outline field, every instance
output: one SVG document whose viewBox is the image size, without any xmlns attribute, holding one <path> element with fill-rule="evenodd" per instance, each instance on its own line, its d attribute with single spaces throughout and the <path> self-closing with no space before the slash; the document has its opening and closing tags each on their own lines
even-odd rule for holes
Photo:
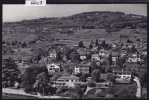
<svg viewBox="0 0 149 100">
<path fill-rule="evenodd" d="M 13 94 L 2 94 L 2 98 L 5 99 L 40 99 L 35 97 L 29 96 L 17 95 Z"/>
<path fill-rule="evenodd" d="M 136 33 L 136 30 L 134 29 L 121 29 L 121 30 L 117 32 L 113 32 L 109 33 L 104 29 L 86 29 L 82 30 L 78 30 L 74 32 L 75 33 L 70 35 L 57 33 L 47 35 L 54 39 L 54 41 L 47 41 L 43 42 L 45 41 L 38 43 L 34 44 L 30 47 L 38 47 L 45 46 L 49 46 L 53 44 L 64 44 L 68 46 L 71 46 L 77 44 L 81 41 L 83 41 L 84 45 L 88 47 L 91 41 L 94 41 L 94 43 L 97 38 L 99 42 L 100 43 L 104 38 L 106 41 L 106 43 L 117 42 L 119 42 L 120 40 L 120 35 L 127 36 L 129 37 L 127 37 L 121 38 L 121 42 L 121 43 L 125 43 L 128 39 L 134 42 L 137 42 L 135 41 L 139 38 L 147 37 L 146 36 L 147 31 L 143 29 L 139 31 L 141 33 Z"/>
<path fill-rule="evenodd" d="M 3 40 L 8 41 L 14 41 L 27 42 L 35 40 L 39 37 L 38 36 L 34 34 L 22 33 L 14 33 L 12 34 L 8 34 L 4 36 L 3 35 Z"/>
</svg>

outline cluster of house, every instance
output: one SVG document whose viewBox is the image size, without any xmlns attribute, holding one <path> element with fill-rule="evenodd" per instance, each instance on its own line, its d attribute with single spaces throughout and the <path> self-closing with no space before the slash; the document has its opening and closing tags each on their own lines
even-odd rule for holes
<svg viewBox="0 0 149 100">
<path fill-rule="evenodd" d="M 83 81 L 82 83 L 79 79 L 79 77 L 74 76 L 79 73 L 90 73 L 89 66 L 90 65 L 77 65 L 76 67 L 75 65 L 74 71 L 74 75 L 67 76 L 67 75 L 59 77 L 56 81 L 55 80 L 53 86 L 56 87 L 62 86 L 62 85 L 70 87 L 74 87 L 76 83 L 81 83 L 82 85 Z M 112 72 L 114 76 L 117 76 L 115 80 L 115 82 L 120 83 L 131 83 L 132 76 L 132 72 L 130 71 L 117 70 L 113 70 L 113 72 Z M 57 64 L 51 63 L 53 64 L 48 64 L 47 66 L 48 72 L 55 72 L 53 73 L 60 71 L 60 66 Z M 84 83 L 85 84 L 85 81 Z"/>
<path fill-rule="evenodd" d="M 58 78 L 54 85 L 55 86 L 65 85 L 70 87 L 74 87 L 74 84 L 80 82 L 78 77 L 75 76 L 75 74 L 82 73 L 90 73 L 90 65 L 89 63 L 91 61 L 102 62 L 103 58 L 109 58 L 109 54 L 110 56 L 111 54 L 112 62 L 114 62 L 118 61 L 120 57 L 124 57 L 124 55 L 127 59 L 127 62 L 131 62 L 135 63 L 140 61 L 141 59 L 141 55 L 147 55 L 147 49 L 145 44 L 142 45 L 142 48 L 137 45 L 138 46 L 135 46 L 138 51 L 133 53 L 128 53 L 128 49 L 132 47 L 132 44 L 126 44 L 128 45 L 124 45 L 117 51 L 106 50 L 103 48 L 97 51 L 97 47 L 95 45 L 91 51 L 90 49 L 83 47 L 85 48 L 79 48 L 78 45 L 75 45 L 72 47 L 77 49 L 77 53 L 80 55 L 80 59 L 85 61 L 87 59 L 87 55 L 90 54 L 90 52 L 95 50 L 96 52 L 91 53 L 91 57 L 90 61 L 87 63 L 83 64 L 77 64 L 74 68 L 74 75 L 68 76 L 63 76 Z M 120 70 L 119 71 L 113 70 L 112 74 L 117 76 L 116 81 L 120 83 L 127 83 L 131 82 L 132 73 L 130 71 L 126 71 Z M 7 55 L 3 55 L 3 59 L 7 58 L 11 56 L 19 66 L 24 66 L 29 67 L 25 64 L 24 64 L 31 55 L 22 55 L 11 54 Z M 61 70 L 60 64 L 56 63 L 47 63 L 46 66 L 48 70 L 49 73 L 54 72 L 52 73 L 60 72 Z M 56 58 L 57 56 L 57 51 L 54 49 L 50 49 L 49 53 L 48 58 Z M 120 47 L 117 44 L 112 44 L 112 48 Z M 30 49 L 29 49 L 18 50 L 20 51 L 25 52 L 27 51 L 30 51 Z M 19 51 L 16 49 L 15 48 L 14 51 L 16 50 L 16 52 Z M 17 58 L 21 58 L 21 59 L 21 63 L 20 60 Z"/>
</svg>

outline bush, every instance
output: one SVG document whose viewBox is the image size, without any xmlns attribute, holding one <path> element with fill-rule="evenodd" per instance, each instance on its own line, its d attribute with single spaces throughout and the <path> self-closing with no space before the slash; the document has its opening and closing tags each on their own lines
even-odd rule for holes
<svg viewBox="0 0 149 100">
<path fill-rule="evenodd" d="M 79 94 L 75 92 L 65 91 L 67 92 L 62 93 L 61 96 L 65 97 L 69 97 L 77 99 L 79 98 Z"/>
<path fill-rule="evenodd" d="M 59 93 L 57 94 L 62 93 L 63 93 L 67 91 L 68 90 L 66 86 L 61 86 L 57 89 L 56 93 Z"/>
<path fill-rule="evenodd" d="M 96 83 L 93 81 L 88 81 L 87 86 L 92 87 L 96 87 Z"/>
</svg>

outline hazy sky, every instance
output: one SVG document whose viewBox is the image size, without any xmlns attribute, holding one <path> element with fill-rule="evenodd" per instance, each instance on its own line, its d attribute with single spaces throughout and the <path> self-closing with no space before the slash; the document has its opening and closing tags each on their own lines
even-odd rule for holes
<svg viewBox="0 0 149 100">
<path fill-rule="evenodd" d="M 47 18 L 52 17 L 57 17 L 68 16 L 79 13 L 83 12 L 98 11 L 119 11 L 123 12 L 127 14 L 134 14 L 143 15 L 147 16 L 147 5 L 145 4 L 58 4 L 49 4 L 43 7 L 33 7 L 22 5 L 9 4 L 5 4 L 4 6 L 3 4 L 3 22 L 20 21 L 26 19 L 33 19 L 47 17 Z"/>
</svg>

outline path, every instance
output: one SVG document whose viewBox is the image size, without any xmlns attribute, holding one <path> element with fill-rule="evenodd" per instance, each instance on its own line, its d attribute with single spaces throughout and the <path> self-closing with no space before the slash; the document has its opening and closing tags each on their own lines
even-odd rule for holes
<svg viewBox="0 0 149 100">
<path fill-rule="evenodd" d="M 140 79 L 139 78 L 134 76 L 136 78 L 132 79 L 137 83 L 137 89 L 136 96 L 137 98 L 141 98 L 141 88 Z"/>
</svg>

